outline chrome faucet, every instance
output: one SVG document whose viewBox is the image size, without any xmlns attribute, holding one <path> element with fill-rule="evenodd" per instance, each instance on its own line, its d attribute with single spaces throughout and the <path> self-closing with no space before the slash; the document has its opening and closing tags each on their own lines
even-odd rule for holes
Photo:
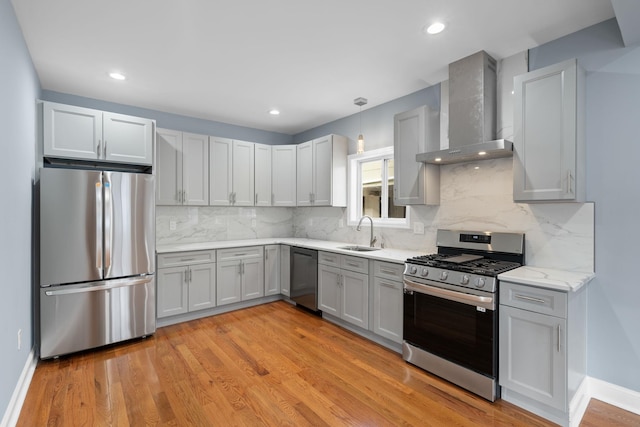
<svg viewBox="0 0 640 427">
<path fill-rule="evenodd" d="M 374 247 L 374 245 L 377 240 L 377 239 L 373 234 L 373 221 L 371 217 L 366 215 L 362 217 L 361 217 L 358 224 L 356 229 L 357 231 L 361 231 L 361 225 L 364 219 L 367 218 L 371 222 L 370 239 L 370 247 Z"/>
</svg>

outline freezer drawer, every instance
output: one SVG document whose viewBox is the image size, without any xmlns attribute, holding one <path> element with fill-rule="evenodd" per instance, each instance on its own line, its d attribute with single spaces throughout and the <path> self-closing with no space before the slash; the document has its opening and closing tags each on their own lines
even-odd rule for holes
<svg viewBox="0 0 640 427">
<path fill-rule="evenodd" d="M 40 357 L 44 359 L 65 354 L 97 347 L 154 333 L 156 329 L 155 286 L 155 275 L 141 277 L 94 282 L 89 284 L 48 287 L 40 288 L 41 328 Z"/>
</svg>

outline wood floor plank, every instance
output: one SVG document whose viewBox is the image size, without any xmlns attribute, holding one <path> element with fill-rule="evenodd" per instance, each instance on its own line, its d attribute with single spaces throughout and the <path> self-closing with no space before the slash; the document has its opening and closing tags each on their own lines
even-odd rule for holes
<svg viewBox="0 0 640 427">
<path fill-rule="evenodd" d="M 287 303 L 281 301 L 161 328 L 151 337 L 38 363 L 17 426 L 132 426 L 147 425 L 170 426 L 252 426 L 256 425 L 313 426 L 369 425 L 382 426 L 520 426 L 548 427 L 554 424 L 501 400 L 491 403 L 404 362 L 400 355 Z M 583 427 L 640 425 L 640 416 L 592 399 L 582 423 Z"/>
</svg>

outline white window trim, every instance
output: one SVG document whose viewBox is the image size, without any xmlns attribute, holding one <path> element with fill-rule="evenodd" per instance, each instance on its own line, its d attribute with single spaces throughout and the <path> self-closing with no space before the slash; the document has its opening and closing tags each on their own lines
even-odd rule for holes
<svg viewBox="0 0 640 427">
<path fill-rule="evenodd" d="M 358 173 L 360 163 L 376 159 L 393 158 L 394 150 L 393 146 L 389 146 L 380 149 L 372 150 L 359 154 L 353 154 L 348 156 L 348 192 L 347 215 L 347 226 L 357 226 L 362 215 L 359 211 L 361 196 L 361 190 L 362 186 L 361 177 Z M 410 229 L 410 207 L 406 205 L 406 218 L 402 219 L 398 218 L 373 218 L 373 222 L 376 227 L 384 227 Z"/>
</svg>

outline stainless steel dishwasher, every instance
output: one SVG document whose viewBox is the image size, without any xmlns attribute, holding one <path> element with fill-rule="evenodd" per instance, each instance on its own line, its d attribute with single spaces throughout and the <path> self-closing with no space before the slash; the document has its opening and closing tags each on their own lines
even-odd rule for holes
<svg viewBox="0 0 640 427">
<path fill-rule="evenodd" d="M 309 249 L 297 247 L 291 247 L 290 264 L 291 273 L 290 278 L 290 297 L 296 304 L 314 311 L 318 310 L 317 302 L 318 298 L 318 288 L 317 283 L 318 277 L 317 268 L 318 258 L 317 251 Z"/>
</svg>

